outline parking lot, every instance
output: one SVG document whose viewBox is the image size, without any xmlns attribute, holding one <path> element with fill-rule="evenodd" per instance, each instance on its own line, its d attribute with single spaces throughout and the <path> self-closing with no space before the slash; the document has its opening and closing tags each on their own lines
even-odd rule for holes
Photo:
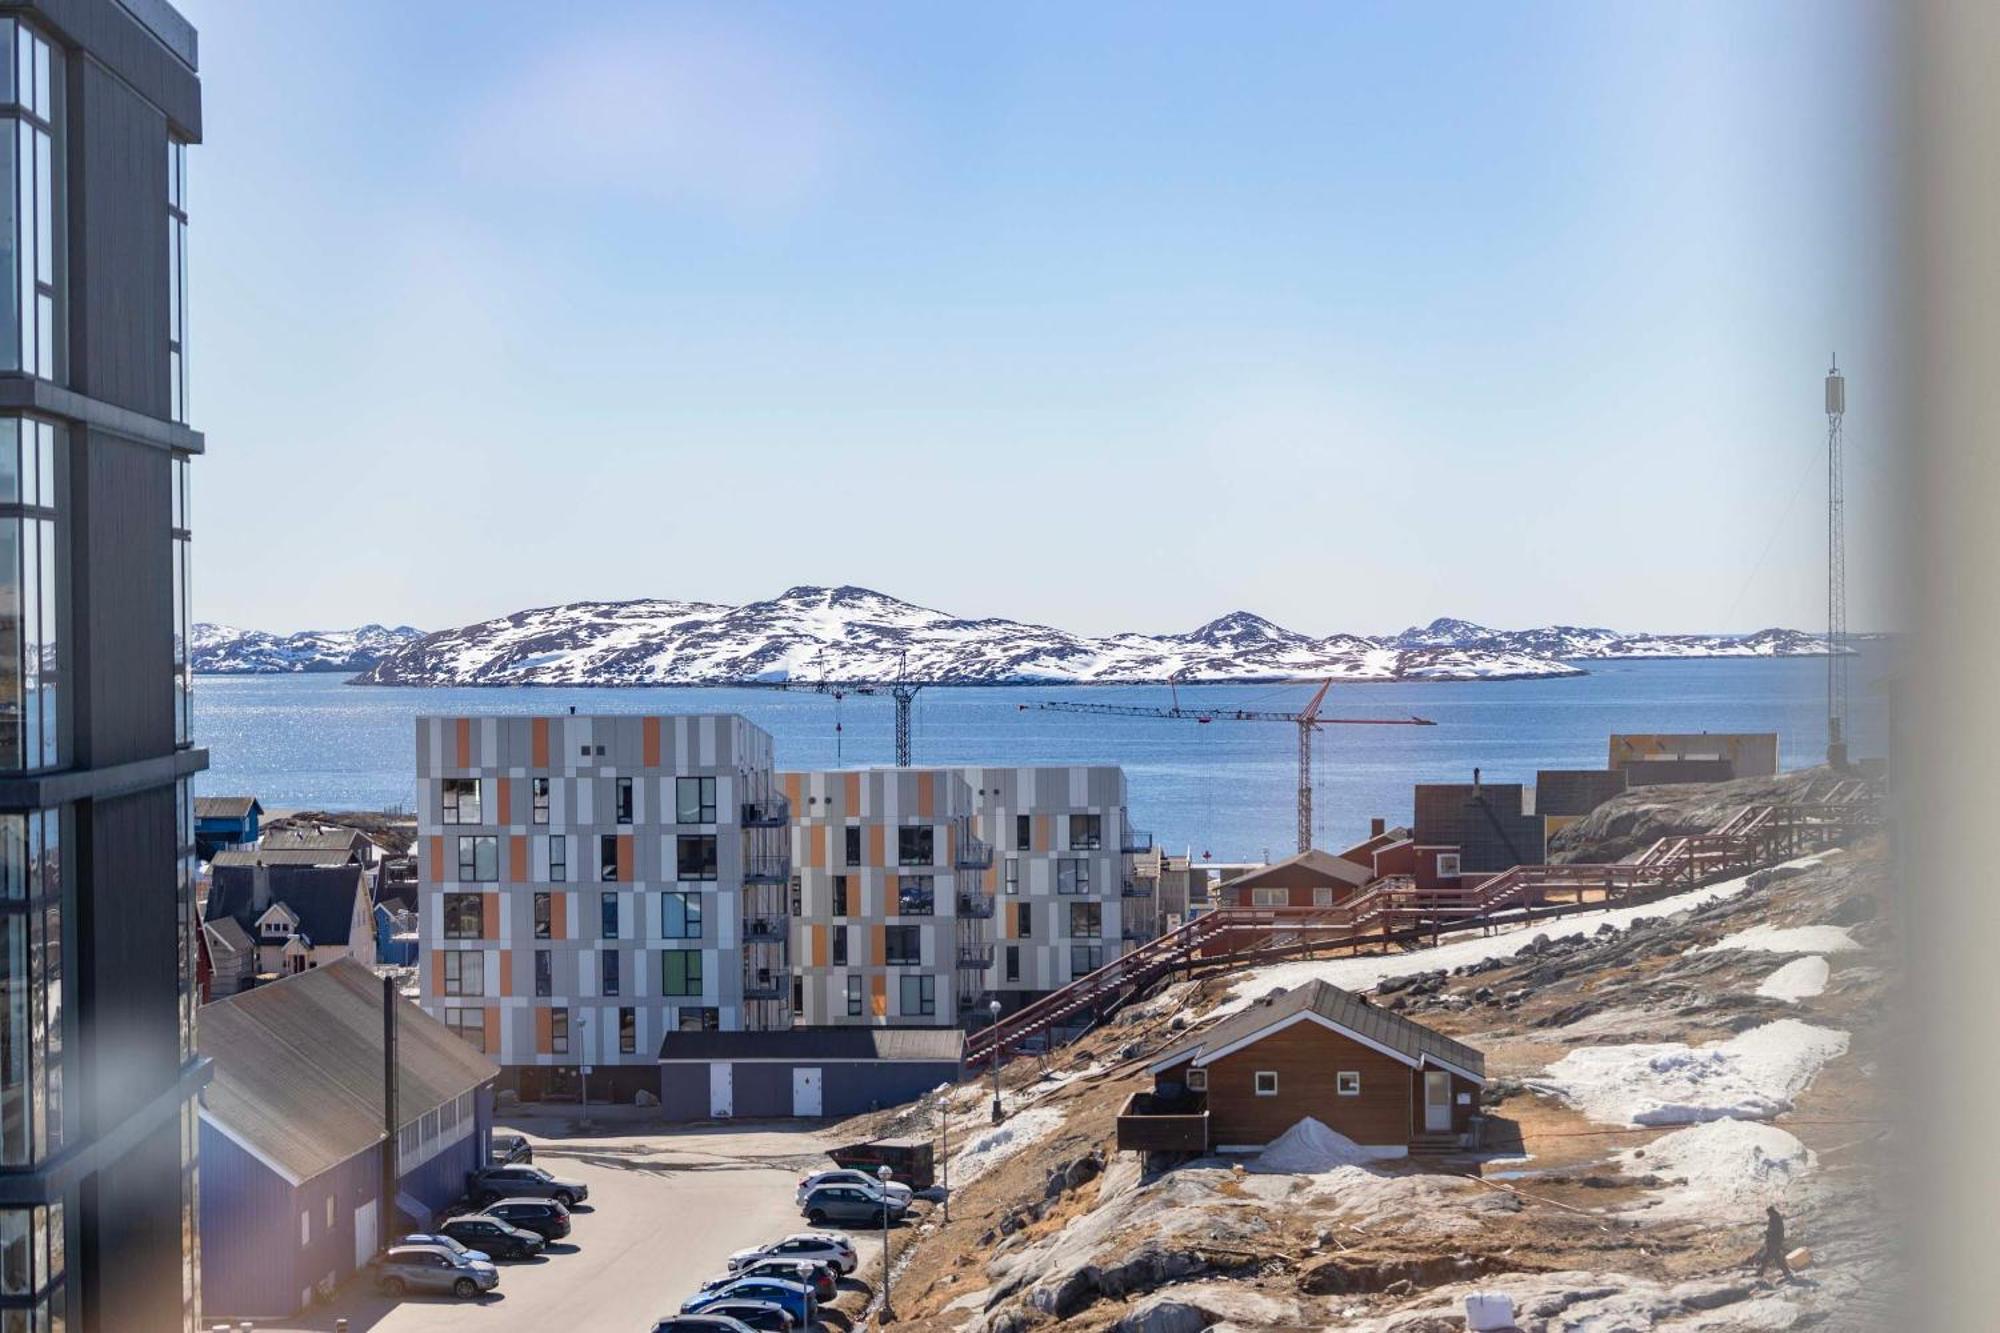
<svg viewBox="0 0 2000 1333">
<path fill-rule="evenodd" d="M 344 1316 L 352 1333 L 428 1333 L 471 1329 L 484 1333 L 546 1333 L 550 1330 L 647 1333 L 656 1317 L 673 1312 L 704 1280 L 725 1271 L 727 1254 L 805 1227 L 792 1200 L 795 1184 L 805 1169 L 825 1169 L 824 1143 L 809 1132 L 784 1126 L 560 1139 L 539 1138 L 533 1123 L 522 1126 L 534 1144 L 536 1164 L 589 1185 L 589 1201 L 576 1209 L 573 1234 L 534 1261 L 501 1264 L 498 1291 L 474 1301 L 414 1296 L 394 1303 L 352 1281 L 332 1303 L 288 1320 L 257 1321 L 256 1329 L 327 1333 Z M 880 1238 L 856 1233 L 864 1275 L 880 1264 Z"/>
</svg>

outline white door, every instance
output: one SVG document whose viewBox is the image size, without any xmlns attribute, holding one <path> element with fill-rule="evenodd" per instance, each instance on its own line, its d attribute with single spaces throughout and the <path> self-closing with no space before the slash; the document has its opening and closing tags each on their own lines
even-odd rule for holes
<svg viewBox="0 0 2000 1333">
<path fill-rule="evenodd" d="M 822 1101 L 821 1068 L 794 1068 L 793 1073 L 793 1115 L 797 1117 L 818 1117 L 822 1115 Z"/>
<path fill-rule="evenodd" d="M 1432 1133 L 1448 1132 L 1452 1129 L 1451 1077 L 1448 1072 L 1426 1071 L 1424 1077 L 1425 1101 L 1425 1130 Z"/>
<path fill-rule="evenodd" d="M 710 1064 L 710 1088 L 711 1118 L 729 1118 L 733 1116 L 733 1066 L 728 1062 L 717 1061 Z"/>
<path fill-rule="evenodd" d="M 356 1269 L 364 1267 L 377 1249 L 377 1200 L 371 1199 L 356 1209 L 354 1214 L 355 1264 Z"/>
</svg>

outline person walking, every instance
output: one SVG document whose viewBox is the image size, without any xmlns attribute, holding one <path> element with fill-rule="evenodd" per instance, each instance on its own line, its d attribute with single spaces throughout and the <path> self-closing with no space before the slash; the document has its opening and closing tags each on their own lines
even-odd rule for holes
<svg viewBox="0 0 2000 1333">
<path fill-rule="evenodd" d="M 1776 1205 L 1767 1207 L 1767 1218 L 1763 1245 L 1755 1257 L 1758 1277 L 1762 1276 L 1774 1265 L 1783 1279 L 1789 1283 L 1793 1276 L 1786 1259 L 1787 1249 L 1784 1220 Z"/>
</svg>

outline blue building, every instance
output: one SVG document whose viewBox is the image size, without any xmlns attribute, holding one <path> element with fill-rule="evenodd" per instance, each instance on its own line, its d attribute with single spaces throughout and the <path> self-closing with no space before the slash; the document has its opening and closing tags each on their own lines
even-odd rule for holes
<svg viewBox="0 0 2000 1333">
<path fill-rule="evenodd" d="M 261 835 L 262 806 L 254 797 L 245 796 L 195 797 L 195 826 L 197 854 L 204 861 L 211 860 L 219 850 L 255 845 Z"/>
<path fill-rule="evenodd" d="M 378 902 L 373 909 L 376 938 L 376 961 L 381 965 L 414 966 L 418 961 L 418 933 L 415 928 L 413 913 L 401 913 L 388 903 Z"/>
<path fill-rule="evenodd" d="M 200 1108 L 202 1306 L 204 1318 L 282 1318 L 345 1281 L 394 1235 L 428 1227 L 465 1189 L 467 1175 L 488 1160 L 497 1066 L 411 1003 L 397 1000 L 398 1185 L 394 1201 L 382 1200 L 383 1106 L 382 985 L 369 968 L 347 959 L 212 1003 L 201 1010 L 200 1050 L 214 1065 Z"/>
</svg>

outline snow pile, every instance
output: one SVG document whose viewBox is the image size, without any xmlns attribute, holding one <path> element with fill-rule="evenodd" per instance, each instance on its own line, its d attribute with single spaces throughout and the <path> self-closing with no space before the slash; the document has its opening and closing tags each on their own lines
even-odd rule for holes
<svg viewBox="0 0 2000 1333">
<path fill-rule="evenodd" d="M 1248 1169 L 1259 1172 L 1289 1174 L 1318 1174 L 1338 1167 L 1364 1164 L 1372 1160 L 1366 1150 L 1311 1116 L 1302 1119 L 1271 1144 L 1249 1165 Z"/>
<path fill-rule="evenodd" d="M 1664 1193 L 1654 1216 L 1684 1215 L 1732 1222 L 1755 1216 L 1767 1205 L 1779 1201 L 1800 1178 L 1816 1167 L 1816 1157 L 1799 1139 L 1774 1125 L 1725 1118 L 1669 1133 L 1644 1148 L 1619 1154 L 1626 1172 L 1686 1178 L 1686 1185 Z"/>
<path fill-rule="evenodd" d="M 1703 953 L 1731 950 L 1803 954 L 1820 954 L 1853 951 L 1861 947 L 1851 936 L 1847 928 L 1827 925 L 1796 927 L 1760 925 L 1733 934 L 1697 951 Z"/>
<path fill-rule="evenodd" d="M 1527 1086 L 1561 1097 L 1595 1121 L 1612 1124 L 1661 1125 L 1694 1123 L 1725 1118 L 1766 1119 L 1790 1108 L 1793 1099 L 1808 1086 L 1822 1065 L 1847 1052 L 1848 1034 L 1786 1018 L 1746 1031 L 1720 1044 L 1696 1047 L 1681 1043 L 1649 1043 L 1588 1047 L 1570 1052 Z"/>
<path fill-rule="evenodd" d="M 1761 997 L 1793 1002 L 1820 995 L 1825 989 L 1829 975 L 1829 965 L 1824 957 L 1812 955 L 1795 959 L 1781 966 L 1761 983 L 1755 993 Z"/>
<path fill-rule="evenodd" d="M 1004 1123 L 975 1136 L 968 1144 L 953 1155 L 950 1166 L 953 1189 L 967 1184 L 993 1166 L 1047 1136 L 1063 1123 L 1064 1113 L 1054 1108 L 1032 1108 L 1015 1114 Z"/>
</svg>

